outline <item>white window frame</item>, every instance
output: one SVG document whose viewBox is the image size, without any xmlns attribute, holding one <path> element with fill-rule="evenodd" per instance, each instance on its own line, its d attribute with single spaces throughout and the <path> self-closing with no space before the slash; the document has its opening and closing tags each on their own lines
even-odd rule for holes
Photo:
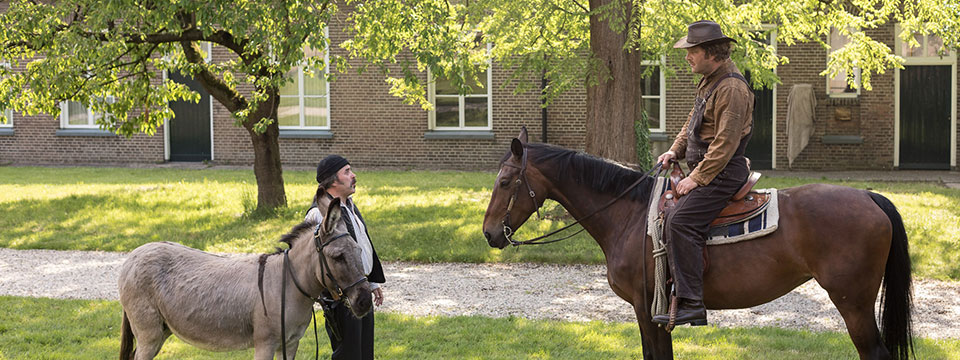
<svg viewBox="0 0 960 360">
<path fill-rule="evenodd" d="M 5 109 L 2 111 L 4 117 L 7 117 L 5 122 L 0 121 L 0 128 L 13 128 L 13 113 L 11 109 Z M 7 62 L 0 62 L 0 67 L 4 67 L 10 69 L 11 65 Z"/>
<path fill-rule="evenodd" d="M 278 127 L 282 130 L 327 130 L 331 129 L 332 117 L 331 109 L 330 82 L 324 79 L 325 95 L 306 95 L 304 89 L 304 80 L 306 76 L 304 73 L 304 63 L 296 67 L 297 71 L 298 95 L 277 95 L 281 98 L 298 98 L 299 106 L 299 125 L 295 126 L 286 125 Z M 327 120 L 325 126 L 305 126 L 305 115 L 304 106 L 306 98 L 326 98 L 326 106 Z M 319 77 L 329 74 L 329 41 L 327 41 L 323 50 L 324 56 L 324 65 L 323 74 L 314 74 Z M 324 28 L 324 34 L 329 40 L 328 30 Z"/>
<path fill-rule="evenodd" d="M 842 77 L 845 85 L 849 86 L 846 81 L 846 72 L 840 72 L 835 77 L 826 79 L 826 94 L 831 98 L 855 98 L 860 96 L 862 87 L 860 74 L 862 70 L 859 68 L 854 68 L 854 76 L 856 85 L 855 92 L 836 92 L 831 89 L 831 82 L 836 81 L 837 78 Z M 832 47 L 832 36 L 835 30 L 832 29 L 830 33 L 827 36 L 827 43 L 831 45 L 831 50 L 827 55 L 827 61 L 829 61 L 829 53 L 838 50 Z M 839 31 L 835 32 L 838 36 L 842 36 Z M 848 43 L 851 39 L 847 39 Z"/>
<path fill-rule="evenodd" d="M 13 126 L 13 114 L 12 110 L 8 109 L 7 109 L 3 111 L 3 116 L 6 117 L 6 122 L 0 122 L 0 128 L 12 128 Z"/>
<path fill-rule="evenodd" d="M 212 62 L 212 42 L 208 41 L 201 41 L 200 44 L 203 49 L 205 53 L 204 62 L 208 63 Z"/>
<path fill-rule="evenodd" d="M 429 111 L 428 120 L 428 126 L 430 130 L 445 131 L 473 131 L 492 130 L 492 120 L 493 116 L 492 105 L 492 89 L 493 85 L 492 80 L 492 62 L 489 58 L 487 61 L 486 81 L 487 85 L 485 94 L 447 95 L 440 95 L 438 96 L 452 98 L 457 95 L 459 103 L 458 109 L 459 126 L 455 127 L 436 125 L 436 97 L 437 99 L 435 80 L 432 73 L 428 71 L 428 99 L 430 103 L 434 105 L 434 109 Z M 465 126 L 465 102 L 466 98 L 487 98 L 487 126 L 482 127 L 476 126 Z M 492 43 L 486 43 L 486 48 L 488 55 L 492 47 Z"/>
<path fill-rule="evenodd" d="M 915 34 L 923 37 L 920 39 L 920 56 L 908 56 L 903 53 L 904 46 L 909 44 L 903 41 L 898 35 L 896 38 L 896 54 L 913 64 L 933 64 L 940 65 L 953 63 L 951 59 L 953 53 L 948 47 L 943 55 L 927 55 L 929 48 L 929 38 L 936 35 L 928 34 L 927 35 Z M 897 27 L 899 30 L 899 23 Z"/>
<path fill-rule="evenodd" d="M 659 77 L 659 95 L 652 95 L 642 94 L 641 101 L 648 99 L 660 99 L 659 106 L 659 128 L 649 128 L 649 132 L 662 133 L 666 133 L 666 100 L 665 96 L 666 92 L 666 86 L 665 73 L 663 70 L 663 65 L 667 61 L 663 57 L 659 63 L 652 60 L 645 60 L 641 62 L 641 66 L 653 66 L 658 67 Z M 648 111 L 648 116 L 652 109 L 644 109 Z M 645 79 L 641 79 L 642 82 Z"/>
<path fill-rule="evenodd" d="M 96 123 L 96 119 L 101 116 L 110 116 L 110 114 L 101 114 L 95 113 L 90 109 L 88 105 L 75 101 L 64 101 L 60 103 L 61 110 L 60 115 L 61 129 L 98 129 L 101 127 Z M 87 123 L 83 125 L 75 125 L 69 124 L 69 103 L 73 102 L 79 104 L 86 109 L 87 117 Z M 112 97 L 107 97 L 108 102 L 112 102 L 115 98 L 111 96 Z"/>
</svg>

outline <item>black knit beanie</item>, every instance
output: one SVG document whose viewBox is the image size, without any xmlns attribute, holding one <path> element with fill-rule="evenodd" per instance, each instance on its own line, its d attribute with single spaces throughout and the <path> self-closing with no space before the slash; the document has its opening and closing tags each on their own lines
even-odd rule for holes
<svg viewBox="0 0 960 360">
<path fill-rule="evenodd" d="M 339 155 L 329 155 L 318 163 L 316 181 L 317 179 L 318 184 L 327 178 L 337 173 L 341 169 L 350 163 L 345 158 Z"/>
</svg>

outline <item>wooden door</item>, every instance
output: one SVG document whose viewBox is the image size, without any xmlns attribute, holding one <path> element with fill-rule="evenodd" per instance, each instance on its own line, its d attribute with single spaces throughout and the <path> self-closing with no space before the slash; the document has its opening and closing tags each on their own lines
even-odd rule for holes
<svg viewBox="0 0 960 360">
<path fill-rule="evenodd" d="M 899 167 L 903 169 L 950 169 L 950 158 L 951 96 L 951 65 L 936 65 L 934 66 L 905 66 L 900 73 L 900 87 L 899 91 L 900 111 Z"/>
<path fill-rule="evenodd" d="M 184 76 L 175 72 L 169 72 L 168 78 L 178 83 L 184 84 L 201 95 L 201 100 L 197 103 L 182 101 L 174 101 L 169 104 L 176 117 L 168 123 L 170 153 L 170 161 L 192 161 L 197 162 L 211 159 L 212 152 L 211 147 L 211 99 L 209 95 L 196 80 Z"/>
</svg>

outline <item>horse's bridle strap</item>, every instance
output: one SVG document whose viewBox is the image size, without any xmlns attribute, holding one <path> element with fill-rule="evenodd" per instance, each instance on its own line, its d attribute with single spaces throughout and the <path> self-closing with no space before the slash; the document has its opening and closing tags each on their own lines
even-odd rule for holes
<svg viewBox="0 0 960 360">
<path fill-rule="evenodd" d="M 512 246 L 546 244 L 556 242 L 570 238 L 585 230 L 582 228 L 575 233 L 564 237 L 547 241 L 540 241 L 565 230 L 599 213 L 615 203 L 641 183 L 656 170 L 659 176 L 659 171 L 662 167 L 662 163 L 657 163 L 654 167 L 628 187 L 613 199 L 588 215 L 576 221 L 561 228 L 544 235 L 531 239 L 520 241 L 512 239 L 513 229 L 509 227 L 510 217 L 510 210 L 519 192 L 519 186 L 515 189 L 514 193 L 509 202 L 507 210 L 502 222 L 505 237 Z M 539 211 L 540 205 L 537 204 L 534 193 L 525 177 L 525 172 L 527 164 L 527 149 L 524 147 L 521 166 L 519 166 L 520 172 L 516 182 L 525 182 L 532 198 L 539 217 Z M 517 168 L 517 166 L 510 164 L 504 163 L 501 165 Z"/>
</svg>

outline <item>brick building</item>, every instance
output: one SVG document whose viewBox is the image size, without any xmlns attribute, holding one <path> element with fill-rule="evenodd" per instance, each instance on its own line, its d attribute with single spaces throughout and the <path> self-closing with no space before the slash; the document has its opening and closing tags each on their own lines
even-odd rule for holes
<svg viewBox="0 0 960 360">
<path fill-rule="evenodd" d="M 457 95 L 440 81 L 428 91 L 438 110 L 428 112 L 388 94 L 388 86 L 379 72 L 346 72 L 331 83 L 304 76 L 301 70 L 290 73 L 297 81 L 283 89 L 280 112 L 282 162 L 286 165 L 311 165 L 328 153 L 342 153 L 358 166 L 382 166 L 424 169 L 494 169 L 522 124 L 528 127 L 533 141 L 541 141 L 545 132 L 549 143 L 580 150 L 584 147 L 585 90 L 568 92 L 542 112 L 537 88 L 517 96 L 511 88 L 501 88 L 510 73 L 494 63 L 487 72 L 487 87 L 465 96 Z M 808 147 L 793 161 L 792 169 L 814 170 L 918 168 L 922 169 L 957 168 L 957 76 L 956 55 L 938 56 L 936 39 L 920 38 L 921 48 L 905 48 L 895 37 L 894 25 L 870 32 L 907 59 L 904 70 L 891 70 L 873 77 L 871 91 L 847 89 L 842 81 L 818 75 L 826 65 L 827 51 L 814 42 L 777 49 L 791 61 L 776 70 L 783 82 L 772 89 L 757 90 L 754 137 L 747 152 L 757 168 L 788 169 L 786 121 L 788 93 L 794 84 L 812 84 L 816 94 L 816 116 Z M 152 136 L 137 135 L 127 139 L 96 128 L 95 116 L 78 103 L 65 103 L 60 117 L 47 115 L 29 116 L 7 112 L 8 123 L 0 125 L 0 163 L 147 163 L 208 160 L 224 164 L 252 164 L 253 152 L 249 137 L 224 107 L 204 94 L 200 104 L 172 104 L 178 116 Z M 685 71 L 666 81 L 658 71 L 645 80 L 644 98 L 651 120 L 653 153 L 658 154 L 668 146 L 683 123 L 692 104 L 695 85 L 692 74 Z M 332 28 L 329 35 L 335 45 L 348 38 L 342 29 Z M 226 50 L 213 47 L 211 62 L 229 56 Z M 200 89 L 194 82 L 174 74 L 163 74 L 168 77 Z M 540 78 L 525 79 L 539 85 Z M 344 51 L 333 45 L 333 53 Z"/>
</svg>

